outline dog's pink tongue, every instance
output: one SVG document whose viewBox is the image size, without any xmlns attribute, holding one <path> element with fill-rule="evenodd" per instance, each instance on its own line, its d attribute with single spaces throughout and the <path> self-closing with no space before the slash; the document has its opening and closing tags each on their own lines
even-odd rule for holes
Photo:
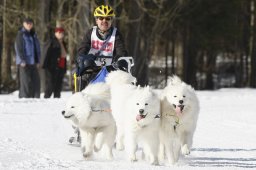
<svg viewBox="0 0 256 170">
<path fill-rule="evenodd" d="M 139 121 L 144 118 L 140 115 L 137 115 L 136 118 L 137 121 Z"/>
<path fill-rule="evenodd" d="M 175 109 L 175 111 L 178 117 L 179 115 L 179 118 L 182 114 L 181 108 L 177 106 Z"/>
</svg>

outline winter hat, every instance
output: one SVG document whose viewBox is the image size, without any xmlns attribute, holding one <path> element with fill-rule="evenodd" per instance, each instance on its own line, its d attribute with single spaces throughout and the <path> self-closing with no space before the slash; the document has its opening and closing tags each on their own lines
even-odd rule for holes
<svg viewBox="0 0 256 170">
<path fill-rule="evenodd" d="M 65 32 L 64 28 L 62 27 L 60 21 L 58 20 L 57 19 L 56 24 L 55 32 L 61 32 L 59 33 Z"/>
<path fill-rule="evenodd" d="M 23 19 L 23 24 L 24 22 L 29 23 L 34 23 L 33 19 L 29 17 L 27 17 Z"/>
<path fill-rule="evenodd" d="M 55 30 L 55 32 L 60 32 L 61 33 L 65 31 L 64 28 L 60 27 L 56 27 Z"/>
</svg>

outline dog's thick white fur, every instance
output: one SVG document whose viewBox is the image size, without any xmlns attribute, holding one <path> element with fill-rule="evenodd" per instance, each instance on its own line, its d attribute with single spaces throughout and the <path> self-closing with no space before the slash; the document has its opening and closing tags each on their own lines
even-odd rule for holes
<svg viewBox="0 0 256 170">
<path fill-rule="evenodd" d="M 136 83 L 136 78 L 134 77 L 130 74 L 123 71 L 117 70 L 118 71 L 114 71 L 110 72 L 106 78 L 106 83 L 110 86 L 111 96 L 111 106 L 112 114 L 116 122 L 117 128 L 116 144 L 116 148 L 119 150 L 123 150 L 124 148 L 124 144 L 123 140 L 124 136 L 124 124 L 126 120 L 123 118 L 125 110 L 124 107 L 127 100 L 132 94 L 136 88 L 137 87 L 133 84 Z"/>
<path fill-rule="evenodd" d="M 113 116 L 116 122 L 117 126 L 116 148 L 120 150 L 125 149 L 128 154 L 129 159 L 132 161 L 137 161 L 136 154 L 138 144 L 142 144 L 145 157 L 151 164 L 158 164 L 158 159 L 157 157 L 159 145 L 159 140 L 158 133 L 160 124 L 160 120 L 158 116 L 160 115 L 160 98 L 153 92 L 151 88 L 147 87 L 143 88 L 132 85 L 132 83 L 137 80 L 129 74 L 125 72 L 121 71 L 116 71 L 110 73 L 106 79 L 106 83 L 110 85 L 111 97 L 111 107 Z"/>
<path fill-rule="evenodd" d="M 125 133 L 124 140 L 125 146 L 125 150 L 128 154 L 128 156 L 131 161 L 137 161 L 136 153 L 138 146 L 141 145 L 144 154 L 147 161 L 151 164 L 157 165 L 158 163 L 159 136 L 160 120 L 160 98 L 154 93 L 152 89 L 148 87 L 141 88 L 139 86 L 127 100 L 127 102 L 124 107 L 126 111 L 124 112 L 123 119 L 125 120 L 124 125 Z"/>
<path fill-rule="evenodd" d="M 192 145 L 194 132 L 195 132 L 199 111 L 199 102 L 194 89 L 189 85 L 184 82 L 177 76 L 174 76 L 169 78 L 168 84 L 163 91 L 161 97 L 161 124 L 160 139 L 161 143 L 160 146 L 159 159 L 163 160 L 166 154 L 169 164 L 174 164 L 179 160 L 180 151 L 183 155 L 187 155 L 190 153 L 190 149 Z"/>
<path fill-rule="evenodd" d="M 66 105 L 65 111 L 63 111 L 63 116 L 67 119 L 72 121 L 79 128 L 81 136 L 81 145 L 84 158 L 89 158 L 93 152 L 93 147 L 96 152 L 101 149 L 103 145 L 105 145 L 106 153 L 106 157 L 109 161 L 113 158 L 112 149 L 114 143 L 116 132 L 116 127 L 115 122 L 112 116 L 110 108 L 110 91 L 109 86 L 104 83 L 98 83 L 94 84 L 89 84 L 82 92 L 78 92 L 72 95 L 67 102 Z"/>
</svg>

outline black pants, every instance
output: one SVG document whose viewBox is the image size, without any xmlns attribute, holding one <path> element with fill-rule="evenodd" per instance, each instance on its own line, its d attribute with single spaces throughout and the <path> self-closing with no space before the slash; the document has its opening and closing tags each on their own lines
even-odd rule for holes
<svg viewBox="0 0 256 170">
<path fill-rule="evenodd" d="M 58 68 L 57 70 L 51 71 L 47 69 L 45 69 L 45 91 L 44 98 L 49 98 L 52 94 L 53 92 L 53 97 L 56 98 L 60 98 L 61 94 L 62 86 L 63 79 L 65 74 L 65 70 L 64 69 L 60 69 Z"/>
<path fill-rule="evenodd" d="M 40 98 L 40 80 L 38 70 L 36 66 L 37 65 L 26 65 L 25 67 L 21 67 L 21 66 L 18 67 L 20 84 L 19 91 L 19 98 Z"/>
</svg>

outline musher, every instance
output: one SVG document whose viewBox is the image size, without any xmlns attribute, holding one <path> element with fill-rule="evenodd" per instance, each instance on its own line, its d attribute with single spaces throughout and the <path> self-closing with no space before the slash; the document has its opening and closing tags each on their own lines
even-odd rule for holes
<svg viewBox="0 0 256 170">
<path fill-rule="evenodd" d="M 77 76 L 81 78 L 79 86 L 79 91 L 80 91 L 89 84 L 91 80 L 94 79 L 103 66 L 107 66 L 107 70 L 108 72 L 116 69 L 120 69 L 128 72 L 128 63 L 124 60 L 117 60 L 121 57 L 127 56 L 127 51 L 125 48 L 124 42 L 121 34 L 116 27 L 112 26 L 115 14 L 111 6 L 105 5 L 101 5 L 95 9 L 94 14 L 96 25 L 92 28 L 85 34 L 81 43 L 78 49 L 78 53 L 76 61 L 77 63 Z"/>
</svg>

